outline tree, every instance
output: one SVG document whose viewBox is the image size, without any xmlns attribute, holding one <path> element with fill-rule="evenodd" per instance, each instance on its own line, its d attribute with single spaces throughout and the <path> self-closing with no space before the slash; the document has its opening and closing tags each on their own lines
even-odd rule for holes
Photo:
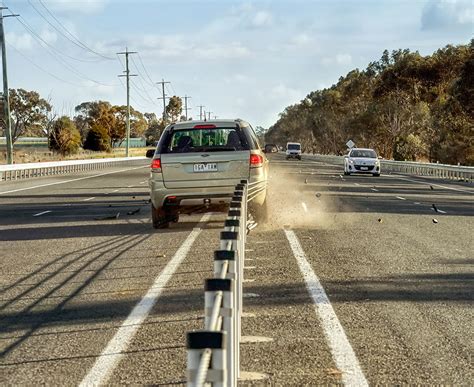
<svg viewBox="0 0 474 387">
<path fill-rule="evenodd" d="M 166 108 L 166 112 L 168 117 L 171 122 L 175 122 L 178 121 L 179 117 L 181 116 L 183 103 L 181 98 L 177 96 L 172 96 L 170 99 L 168 104 Z"/>
<path fill-rule="evenodd" d="M 58 119 L 54 121 L 51 131 L 50 130 L 49 145 L 50 149 L 57 151 L 63 156 L 68 154 L 75 153 L 80 148 L 81 142 L 81 138 L 80 133 L 76 127 L 74 123 L 68 116 L 63 116 Z"/>
<path fill-rule="evenodd" d="M 21 136 L 42 136 L 47 133 L 46 129 L 48 124 L 48 114 L 51 110 L 51 106 L 49 102 L 40 97 L 39 93 L 33 91 L 29 91 L 19 88 L 21 89 L 10 89 L 10 105 L 12 125 L 12 141 L 14 142 Z"/>
<path fill-rule="evenodd" d="M 112 144 L 121 144 L 126 136 L 126 128 L 127 106 L 123 105 L 121 106 L 112 106 L 111 110 L 114 116 L 114 124 L 109 131 L 109 135 L 111 139 Z M 142 137 L 147 127 L 147 122 L 144 117 L 142 113 L 130 107 L 130 137 Z"/>
<path fill-rule="evenodd" d="M 155 113 L 144 113 L 144 116 L 147 122 L 147 127 L 144 133 L 145 138 L 148 145 L 155 145 L 159 139 L 166 125 L 164 121 L 158 119 Z"/>
<path fill-rule="evenodd" d="M 82 139 L 85 142 L 87 138 L 88 132 L 93 126 L 100 127 L 100 132 L 105 130 L 110 142 L 115 130 L 116 119 L 112 105 L 106 101 L 92 101 L 88 102 L 84 102 L 74 108 L 77 114 L 74 119 L 79 130 L 80 130 Z"/>
<path fill-rule="evenodd" d="M 97 123 L 93 123 L 89 130 L 83 147 L 86 149 L 94 151 L 104 151 L 108 152 L 111 151 L 111 140 L 109 135 L 107 129 L 101 126 Z"/>
</svg>

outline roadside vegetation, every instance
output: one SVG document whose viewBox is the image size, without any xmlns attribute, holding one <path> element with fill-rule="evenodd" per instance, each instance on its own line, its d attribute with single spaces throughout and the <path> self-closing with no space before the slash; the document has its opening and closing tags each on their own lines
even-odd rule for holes
<svg viewBox="0 0 474 387">
<path fill-rule="evenodd" d="M 110 153 L 116 148 L 124 144 L 126 136 L 126 117 L 127 107 L 114 105 L 107 101 L 92 101 L 84 102 L 75 107 L 75 113 L 74 117 L 60 116 L 55 113 L 50 101 L 41 97 L 36 91 L 29 91 L 22 89 L 10 89 L 10 98 L 12 125 L 12 138 L 14 143 L 21 137 L 48 137 L 49 152 L 23 150 L 15 153 L 34 153 L 33 161 L 42 161 L 59 159 L 76 154 L 87 155 L 92 155 L 96 152 Z M 130 137 L 135 138 L 145 138 L 147 144 L 154 144 L 159 138 L 163 130 L 168 123 L 154 113 L 143 113 L 131 107 L 130 112 Z M 170 121 L 183 120 L 181 97 L 172 96 L 166 109 Z M 1 124 L 0 135 L 4 136 L 4 119 L 0 116 Z M 15 161 L 24 160 L 30 158 L 23 156 L 17 158 L 16 154 Z M 5 158 L 2 153 L 0 161 L 4 162 Z M 0 101 L 0 112 L 4 111 Z"/>
<path fill-rule="evenodd" d="M 351 138 L 357 146 L 374 148 L 385 158 L 399 160 L 419 160 L 452 164 L 474 165 L 474 38 L 469 45 L 447 46 L 427 56 L 407 50 L 384 51 L 379 61 L 369 63 L 365 70 L 354 69 L 329 88 L 311 92 L 299 103 L 287 107 L 280 115 L 278 121 L 266 132 L 266 141 L 282 145 L 288 141 L 300 141 L 304 151 L 325 154 L 344 154 L 346 149 L 345 143 Z"/>
</svg>

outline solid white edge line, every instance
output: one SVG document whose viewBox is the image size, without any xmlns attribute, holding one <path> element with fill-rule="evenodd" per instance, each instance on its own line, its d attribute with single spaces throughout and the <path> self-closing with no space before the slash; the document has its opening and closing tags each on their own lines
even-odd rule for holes
<svg viewBox="0 0 474 387">
<path fill-rule="evenodd" d="M 29 187 L 18 189 L 7 191 L 0 192 L 0 195 L 29 190 L 37 188 L 69 183 L 70 182 L 78 181 L 93 178 L 107 175 L 112 174 L 128 171 L 143 168 L 148 168 L 149 166 L 148 165 L 144 166 L 137 167 L 124 169 L 122 170 L 104 173 L 99 174 L 91 176 L 89 176 L 63 181 L 44 184 L 31 187 Z"/>
<path fill-rule="evenodd" d="M 368 383 L 341 324 L 329 300 L 323 287 L 308 261 L 296 235 L 293 230 L 284 230 L 289 243 L 305 281 L 307 289 L 315 305 L 315 311 L 319 317 L 331 351 L 333 359 L 339 369 L 342 373 L 342 381 L 344 385 L 351 386 L 368 386 Z"/>
<path fill-rule="evenodd" d="M 45 214 L 53 212 L 51 210 L 47 210 L 42 212 L 32 215 L 34 216 L 32 217 L 37 217 Z"/>
<path fill-rule="evenodd" d="M 442 185 L 436 183 L 430 182 L 421 181 L 407 178 L 396 175 L 387 175 L 387 177 L 391 177 L 396 179 L 408 181 L 425 185 L 431 185 L 434 187 L 438 187 L 450 190 L 467 193 L 472 194 L 474 194 L 474 191 L 470 191 Z M 423 178 L 421 175 L 419 178 Z"/>
<path fill-rule="evenodd" d="M 115 368 L 123 355 L 122 353 L 127 347 L 141 325 L 146 318 L 157 301 L 166 285 L 189 252 L 194 242 L 202 230 L 199 225 L 209 220 L 211 214 L 205 214 L 201 219 L 197 227 L 191 232 L 162 271 L 158 276 L 143 298 L 134 308 L 97 359 L 93 367 L 84 378 L 80 384 L 81 387 L 90 386 L 97 386 L 106 383 Z"/>
</svg>

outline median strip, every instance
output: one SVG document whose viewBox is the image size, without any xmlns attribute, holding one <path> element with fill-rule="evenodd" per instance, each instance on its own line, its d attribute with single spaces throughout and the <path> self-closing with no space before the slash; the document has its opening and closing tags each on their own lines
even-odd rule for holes
<svg viewBox="0 0 474 387">
<path fill-rule="evenodd" d="M 306 283 L 306 286 L 315 305 L 315 310 L 319 317 L 330 348 L 333 359 L 339 369 L 342 373 L 342 383 L 349 386 L 369 386 L 354 352 L 323 287 L 308 261 L 296 235 L 293 230 L 284 230 L 293 253 L 297 261 L 300 270 Z"/>
</svg>

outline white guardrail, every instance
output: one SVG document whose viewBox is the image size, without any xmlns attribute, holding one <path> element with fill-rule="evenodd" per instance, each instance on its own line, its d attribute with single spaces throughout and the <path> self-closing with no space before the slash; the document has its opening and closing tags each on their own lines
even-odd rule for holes
<svg viewBox="0 0 474 387">
<path fill-rule="evenodd" d="M 247 233 L 257 224 L 248 220 L 248 203 L 256 197 L 266 186 L 266 181 L 255 182 L 248 184 L 246 180 L 242 180 L 235 188 L 223 230 L 220 235 L 220 249 L 214 252 L 214 278 L 205 280 L 205 313 L 204 330 L 193 331 L 187 333 L 187 387 L 200 387 L 210 385 L 218 387 L 236 387 L 240 372 L 240 353 L 244 266 L 245 246 Z"/>
<path fill-rule="evenodd" d="M 437 178 L 468 182 L 472 183 L 474 179 L 474 167 L 450 165 L 446 164 L 413 162 L 403 161 L 380 160 L 382 173 L 387 172 L 393 172 L 413 175 L 434 177 Z M 305 156 L 325 163 L 343 166 L 344 156 L 322 155 L 303 154 Z"/>
<path fill-rule="evenodd" d="M 55 162 L 26 163 L 22 164 L 18 164 L 0 165 L 0 181 L 27 179 L 28 178 L 40 177 L 58 175 L 102 169 L 110 167 L 115 167 L 125 165 L 130 165 L 130 163 L 141 162 L 147 159 L 146 157 L 123 157 L 121 158 L 87 159 L 88 160 L 71 160 Z"/>
</svg>

